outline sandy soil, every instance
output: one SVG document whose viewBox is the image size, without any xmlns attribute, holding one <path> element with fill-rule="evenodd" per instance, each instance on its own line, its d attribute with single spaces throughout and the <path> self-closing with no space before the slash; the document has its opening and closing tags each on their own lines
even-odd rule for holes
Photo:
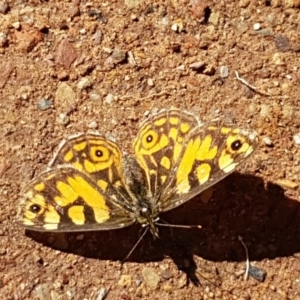
<svg viewBox="0 0 300 300">
<path fill-rule="evenodd" d="M 298 107 L 300 98 L 300 4 L 298 0 L 282 1 L 230 1 L 181 0 L 144 2 L 138 0 L 114 1 L 0 1 L 0 81 L 1 91 L 0 110 L 1 116 L 0 147 L 0 299 L 7 299 L 239 299 L 300 299 L 300 188 L 300 112 Z M 116 139 L 128 154 L 140 122 L 150 111 L 173 106 L 191 111 L 205 121 L 217 118 L 256 129 L 260 138 L 260 146 L 254 155 L 235 173 L 216 185 L 212 189 L 162 217 L 171 224 L 201 224 L 203 229 L 164 228 L 160 229 L 161 239 L 155 240 L 148 234 L 125 264 L 120 263 L 138 239 L 140 232 L 139 225 L 118 230 L 103 232 L 56 234 L 25 231 L 14 224 L 21 191 L 32 178 L 45 169 L 61 139 L 78 132 L 97 130 Z M 247 254 L 238 236 L 241 236 L 249 251 L 250 264 L 265 274 L 261 278 L 244 280 Z M 237 79 L 235 71 L 251 85 L 249 87 Z"/>
</svg>

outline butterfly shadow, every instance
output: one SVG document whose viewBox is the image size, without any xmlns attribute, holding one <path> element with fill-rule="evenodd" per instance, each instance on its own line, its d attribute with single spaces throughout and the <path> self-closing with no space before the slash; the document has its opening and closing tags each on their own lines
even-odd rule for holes
<svg viewBox="0 0 300 300">
<path fill-rule="evenodd" d="M 190 229 L 166 227 L 159 228 L 160 239 L 155 239 L 147 233 L 127 261 L 136 262 L 159 261 L 168 256 L 173 260 L 177 267 L 187 273 L 193 282 L 197 283 L 196 271 L 197 267 L 194 257 L 197 256 L 209 261 L 245 261 L 245 250 L 238 237 L 241 236 L 249 251 L 250 260 L 260 260 L 292 255 L 300 251 L 300 205 L 298 201 L 286 197 L 282 188 L 272 183 L 264 184 L 261 178 L 253 176 L 240 174 L 236 172 L 214 186 L 212 198 L 206 203 L 202 201 L 200 195 L 171 211 L 160 215 L 161 219 L 170 224 L 195 225 L 202 225 L 201 229 L 194 228 Z M 137 224 L 129 227 L 117 230 L 75 233 L 43 233 L 27 231 L 27 235 L 40 243 L 65 252 L 77 254 L 86 257 L 104 260 L 122 261 L 127 255 L 135 244 L 141 234 L 141 226 Z"/>
</svg>

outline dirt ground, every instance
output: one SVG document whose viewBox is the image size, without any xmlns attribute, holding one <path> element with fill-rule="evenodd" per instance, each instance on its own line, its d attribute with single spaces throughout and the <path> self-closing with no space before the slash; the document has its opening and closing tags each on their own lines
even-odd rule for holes
<svg viewBox="0 0 300 300">
<path fill-rule="evenodd" d="M 298 0 L 251 1 L 159 0 L 146 3 L 140 0 L 110 1 L 28 1 L 0 1 L 0 78 L 1 94 L 0 107 L 1 117 L 0 146 L 0 299 L 7 299 L 207 299 L 300 299 L 300 179 L 300 33 L 300 4 Z M 144 238 L 127 262 L 120 264 L 140 236 L 140 226 L 136 225 L 119 230 L 84 233 L 67 233 L 55 234 L 26 231 L 15 224 L 16 215 L 21 191 L 31 179 L 45 169 L 60 141 L 74 133 L 96 130 L 116 139 L 124 151 L 131 153 L 131 144 L 140 123 L 151 111 L 172 106 L 192 111 L 205 121 L 217 118 L 255 129 L 260 136 L 260 146 L 253 156 L 234 173 L 205 193 L 164 215 L 163 219 L 172 224 L 201 224 L 203 229 L 160 228 L 160 239 L 154 240 L 150 234 Z M 244 279 L 246 264 L 246 253 L 240 237 L 248 248 L 250 262 L 256 272 L 264 273 L 261 277 Z M 247 82 L 238 80 L 235 72 Z"/>
</svg>

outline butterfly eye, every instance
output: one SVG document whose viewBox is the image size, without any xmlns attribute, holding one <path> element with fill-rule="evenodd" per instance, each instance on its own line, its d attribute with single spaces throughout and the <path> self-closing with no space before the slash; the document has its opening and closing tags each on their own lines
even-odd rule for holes
<svg viewBox="0 0 300 300">
<path fill-rule="evenodd" d="M 42 210 L 40 209 L 42 209 L 40 205 L 34 204 L 29 207 L 31 208 L 29 208 L 32 213 L 37 214 Z"/>
<path fill-rule="evenodd" d="M 237 151 L 241 148 L 243 144 L 241 140 L 235 140 L 235 141 L 231 143 L 231 148 L 233 151 Z"/>
</svg>

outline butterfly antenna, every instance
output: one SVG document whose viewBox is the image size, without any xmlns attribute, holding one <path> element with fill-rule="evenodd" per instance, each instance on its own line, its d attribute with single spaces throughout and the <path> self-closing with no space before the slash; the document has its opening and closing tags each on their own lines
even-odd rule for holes
<svg viewBox="0 0 300 300">
<path fill-rule="evenodd" d="M 183 228 L 187 229 L 196 228 L 200 229 L 203 227 L 200 225 L 184 225 L 174 224 L 170 224 L 165 221 L 161 220 L 161 221 L 165 223 L 158 223 L 156 222 L 155 224 L 162 227 Z"/>
<path fill-rule="evenodd" d="M 147 227 L 142 234 L 135 244 L 127 255 L 123 260 L 122 263 L 123 263 L 129 258 L 136 248 L 148 231 L 149 229 L 149 227 Z"/>
</svg>

